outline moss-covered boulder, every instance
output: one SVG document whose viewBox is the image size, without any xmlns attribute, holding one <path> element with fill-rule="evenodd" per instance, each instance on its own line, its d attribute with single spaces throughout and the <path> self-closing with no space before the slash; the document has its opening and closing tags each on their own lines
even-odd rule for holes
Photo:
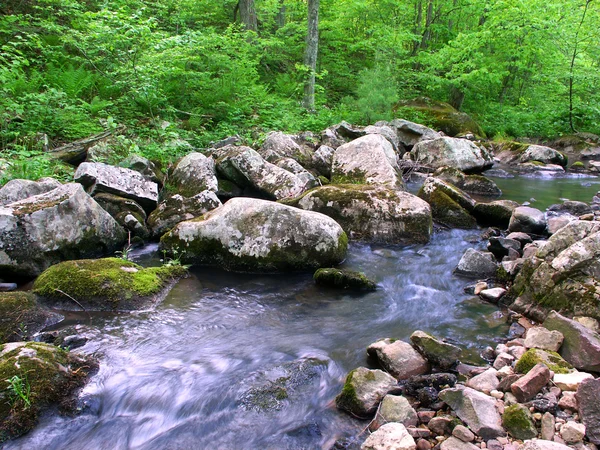
<svg viewBox="0 0 600 450">
<path fill-rule="evenodd" d="M 433 365 L 445 370 L 452 368 L 458 361 L 461 355 L 461 348 L 443 341 L 430 334 L 424 332 L 420 330 L 416 330 L 410 337 L 411 342 L 422 355 Z"/>
<path fill-rule="evenodd" d="M 498 200 L 487 203 L 476 203 L 472 213 L 480 226 L 492 226 L 504 229 L 507 229 L 514 210 L 515 209 L 520 206 L 519 203 L 509 200 Z"/>
<path fill-rule="evenodd" d="M 442 225 L 452 228 L 459 228 L 466 229 L 475 228 L 477 224 L 475 218 L 469 213 L 475 207 L 475 202 L 470 196 L 454 186 L 436 178 L 428 177 L 425 181 L 417 195 L 431 206 L 432 215 L 434 220 Z"/>
<path fill-rule="evenodd" d="M 168 253 L 182 255 L 181 260 L 186 263 L 209 265 L 217 265 L 229 270 L 253 272 L 274 272 L 294 270 L 305 270 L 336 265 L 343 261 L 346 257 L 348 241 L 346 233 L 334 220 L 320 213 L 302 210 L 278 203 L 262 200 L 246 198 L 236 198 L 197 219 L 180 223 L 161 238 L 161 248 Z"/>
<path fill-rule="evenodd" d="M 178 265 L 144 268 L 132 262 L 117 258 L 106 258 L 95 260 L 78 260 L 64 262 L 53 266 L 41 274 L 33 285 L 33 292 L 41 297 L 45 303 L 63 309 L 78 310 L 82 307 L 87 310 L 103 311 L 110 310 L 135 310 L 149 307 L 160 299 L 173 280 L 186 274 L 186 269 Z"/>
<path fill-rule="evenodd" d="M 25 434 L 34 427 L 41 411 L 50 406 L 57 405 L 68 410 L 75 390 L 83 385 L 86 378 L 96 366 L 95 362 L 89 358 L 67 352 L 55 346 L 34 342 L 16 342 L 0 346 L 0 442 Z"/>
<path fill-rule="evenodd" d="M 122 227 L 84 191 L 81 185 L 71 182 L 48 192 L 0 207 L 0 274 L 7 277 L 33 278 L 47 268 L 63 260 L 97 257 L 112 253 L 123 246 L 127 236 Z"/>
<path fill-rule="evenodd" d="M 0 344 L 19 341 L 29 340 L 33 335 L 52 323 L 56 323 L 61 319 L 60 315 L 51 312 L 39 306 L 33 294 L 26 292 L 0 292 Z"/>
<path fill-rule="evenodd" d="M 503 194 L 502 192 L 498 187 L 494 181 L 481 175 L 468 175 L 455 168 L 449 167 L 441 167 L 434 172 L 433 177 L 443 180 L 455 186 L 468 194 L 489 197 L 497 197 Z"/>
<path fill-rule="evenodd" d="M 432 230 L 432 222 L 431 209 L 426 202 L 409 193 L 381 186 L 345 184 L 323 186 L 312 190 L 289 203 L 302 209 L 321 213 L 330 217 L 340 224 L 351 239 L 372 242 L 391 244 L 428 243 Z"/>
<path fill-rule="evenodd" d="M 516 372 L 525 374 L 529 372 L 533 367 L 539 363 L 543 363 L 552 371 L 560 374 L 569 373 L 574 371 L 573 367 L 556 352 L 542 350 L 540 349 L 529 349 L 520 357 L 515 366 L 515 370 Z"/>
<path fill-rule="evenodd" d="M 419 97 L 414 99 L 401 101 L 396 107 L 398 115 L 405 111 L 418 114 L 422 118 L 424 122 L 436 129 L 441 130 L 446 134 L 450 136 L 454 136 L 463 135 L 471 133 L 479 137 L 485 137 L 485 133 L 478 123 L 466 113 L 458 111 L 448 103 L 433 100 L 426 97 Z"/>
<path fill-rule="evenodd" d="M 316 271 L 313 276 L 314 280 L 317 285 L 341 289 L 358 290 L 364 290 L 371 291 L 376 289 L 376 283 L 368 278 L 364 273 L 345 269 L 327 268 L 321 268 Z"/>
<path fill-rule="evenodd" d="M 528 408 L 520 404 L 509 405 L 504 411 L 502 418 L 502 425 L 513 438 L 524 440 L 531 439 L 537 436 L 537 430 L 533 421 L 533 418 Z"/>
<path fill-rule="evenodd" d="M 380 370 L 371 370 L 363 367 L 359 367 L 348 374 L 342 391 L 336 398 L 336 406 L 340 409 L 346 411 L 355 416 L 364 418 L 374 416 L 380 402 L 387 394 L 399 392 L 399 390 L 396 379 L 390 375 Z"/>
</svg>

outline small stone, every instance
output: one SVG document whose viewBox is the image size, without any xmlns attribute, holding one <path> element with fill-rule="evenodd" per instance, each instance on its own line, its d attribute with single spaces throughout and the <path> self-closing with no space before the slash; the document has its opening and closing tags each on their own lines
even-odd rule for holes
<svg viewBox="0 0 600 450">
<path fill-rule="evenodd" d="M 514 371 L 512 367 L 508 366 L 505 366 L 497 370 L 499 371 L 497 373 L 497 374 L 500 379 L 502 379 L 506 377 L 514 374 Z"/>
<path fill-rule="evenodd" d="M 583 380 L 593 378 L 591 374 L 584 372 L 572 372 L 574 373 L 562 374 L 555 374 L 553 378 L 553 382 L 563 391 L 576 391 Z"/>
<path fill-rule="evenodd" d="M 557 352 L 560 348 L 564 339 L 563 334 L 558 331 L 552 331 L 540 326 L 531 328 L 527 332 L 525 342 L 525 348 L 536 348 L 549 351 Z"/>
<path fill-rule="evenodd" d="M 422 438 L 416 442 L 416 446 L 417 450 L 431 450 L 432 446 L 430 442 L 426 439 L 422 439 Z"/>
<path fill-rule="evenodd" d="M 576 397 L 574 392 L 564 392 L 558 403 L 559 407 L 564 410 L 575 411 L 578 409 L 578 405 Z"/>
<path fill-rule="evenodd" d="M 510 405 L 518 403 L 518 402 L 515 396 L 510 392 L 505 392 L 505 394 L 504 399 L 503 399 L 506 406 L 510 406 Z"/>
<path fill-rule="evenodd" d="M 493 439 L 488 441 L 487 442 L 487 448 L 490 450 L 503 450 L 503 445 L 499 440 Z M 505 441 L 508 443 L 508 440 Z"/>
<path fill-rule="evenodd" d="M 497 399 L 501 399 L 504 397 L 504 393 L 500 391 L 496 390 L 492 390 L 490 393 L 491 396 Z"/>
<path fill-rule="evenodd" d="M 440 447 L 440 450 L 475 450 L 480 448 L 468 442 L 465 442 L 455 437 L 450 437 L 443 442 Z"/>
<path fill-rule="evenodd" d="M 507 407 L 502 417 L 502 425 L 508 432 L 512 436 L 517 439 L 530 439 L 537 436 L 537 431 L 531 415 L 528 409 L 525 406 L 518 404 Z"/>
<path fill-rule="evenodd" d="M 452 430 L 452 435 L 457 438 L 464 442 L 472 442 L 475 438 L 475 436 L 473 432 L 466 427 L 462 425 L 458 425 Z"/>
<path fill-rule="evenodd" d="M 483 299 L 487 301 L 492 303 L 497 304 L 502 297 L 507 293 L 506 289 L 502 288 L 494 288 L 490 289 L 486 289 L 481 291 L 479 295 Z"/>
<path fill-rule="evenodd" d="M 398 450 L 416 450 L 416 444 L 412 436 L 411 437 L 404 425 L 397 423 L 387 423 L 369 436 L 361 446 L 361 450 L 379 450 L 388 448 L 392 448 Z"/>
<path fill-rule="evenodd" d="M 434 416 L 435 418 L 436 412 L 434 411 L 420 411 L 417 413 L 420 423 L 427 424 Z"/>
<path fill-rule="evenodd" d="M 533 414 L 533 418 L 537 421 L 538 421 L 542 420 L 543 416 L 541 413 L 538 412 Z"/>
<path fill-rule="evenodd" d="M 467 386 L 477 390 L 486 394 L 488 394 L 493 390 L 497 389 L 499 382 L 496 369 L 490 368 L 481 374 L 474 377 L 467 382 Z"/>
<path fill-rule="evenodd" d="M 416 427 L 407 427 L 408 432 L 413 438 L 417 439 L 421 438 L 423 439 L 427 439 L 431 437 L 431 432 L 430 430 L 426 428 Z"/>
<path fill-rule="evenodd" d="M 381 402 L 376 413 L 375 418 L 371 423 L 370 430 L 374 431 L 384 424 L 384 423 L 393 422 L 401 423 L 407 427 L 416 426 L 418 422 L 418 417 L 416 412 L 405 397 L 396 395 L 386 395 Z"/>
<path fill-rule="evenodd" d="M 474 292 L 474 295 L 478 295 L 484 290 L 488 289 L 488 284 L 485 282 L 479 282 L 475 284 Z"/>
<path fill-rule="evenodd" d="M 542 416 L 541 423 L 541 438 L 544 440 L 552 440 L 554 436 L 555 430 L 555 425 L 556 425 L 554 416 L 551 413 L 547 412 Z"/>
<path fill-rule="evenodd" d="M 585 435 L 586 429 L 585 425 L 573 421 L 569 421 L 563 425 L 560 430 L 560 434 L 564 441 L 568 443 L 572 443 L 581 442 Z"/>
<path fill-rule="evenodd" d="M 452 426 L 453 418 L 449 416 L 437 416 L 432 418 L 427 425 L 429 429 L 434 435 L 438 436 L 442 436 L 446 434 L 450 434 L 452 430 Z"/>
<path fill-rule="evenodd" d="M 546 365 L 539 363 L 531 369 L 528 373 L 512 384 L 511 391 L 520 402 L 524 402 L 531 399 L 550 381 L 551 377 L 550 371 Z"/>
<path fill-rule="evenodd" d="M 502 353 L 508 353 L 509 349 L 507 345 L 503 344 L 498 344 L 495 349 L 496 355 L 498 355 Z"/>
<path fill-rule="evenodd" d="M 587 328 L 597 333 L 600 333 L 600 323 L 596 319 L 589 317 L 581 316 L 577 316 L 572 319 L 577 322 L 578 322 Z"/>
<path fill-rule="evenodd" d="M 503 445 L 507 445 L 509 443 L 509 439 L 505 437 L 499 437 L 495 439 L 497 441 Z M 489 445 L 489 440 L 488 442 L 488 447 Z"/>
<path fill-rule="evenodd" d="M 493 365 L 494 369 L 498 370 L 506 366 L 511 366 L 515 359 L 515 356 L 512 355 L 508 353 L 503 352 L 498 355 L 495 360 Z"/>
</svg>

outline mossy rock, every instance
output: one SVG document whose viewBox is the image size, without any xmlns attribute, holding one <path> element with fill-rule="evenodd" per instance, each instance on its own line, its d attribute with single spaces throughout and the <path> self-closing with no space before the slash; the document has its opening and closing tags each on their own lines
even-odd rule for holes
<svg viewBox="0 0 600 450">
<path fill-rule="evenodd" d="M 575 161 L 570 167 L 571 170 L 581 170 L 585 169 L 585 164 L 581 161 Z"/>
<path fill-rule="evenodd" d="M 91 358 L 73 354 L 52 345 L 34 342 L 20 342 L 1 345 L 0 350 L 0 442 L 25 434 L 35 426 L 40 412 L 48 406 L 58 404 L 64 410 L 72 409 L 74 391 L 83 385 L 86 378 L 98 366 Z M 14 387 L 19 387 L 24 393 L 24 398 L 16 395 Z"/>
<path fill-rule="evenodd" d="M 537 431 L 531 415 L 528 408 L 520 404 L 514 404 L 506 408 L 502 417 L 502 425 L 508 432 L 512 436 L 517 439 L 525 440 L 527 439 L 531 439 L 537 436 Z"/>
<path fill-rule="evenodd" d="M 476 228 L 477 224 L 475 218 L 465 209 L 456 202 L 445 193 L 440 190 L 435 190 L 426 198 L 421 189 L 417 196 L 426 200 L 431 205 L 432 215 L 434 221 L 448 227 L 453 228 L 469 229 Z"/>
<path fill-rule="evenodd" d="M 106 258 L 94 260 L 77 260 L 63 262 L 51 267 L 41 274 L 34 284 L 32 291 L 54 306 L 59 306 L 69 309 L 80 309 L 78 303 L 87 310 L 134 310 L 147 307 L 155 302 L 174 279 L 184 276 L 187 272 L 186 268 L 178 265 L 144 268 L 132 262 L 117 258 Z"/>
<path fill-rule="evenodd" d="M 525 374 L 529 372 L 533 367 L 539 363 L 545 364 L 549 369 L 555 373 L 564 374 L 574 371 L 573 367 L 556 352 L 546 351 L 539 349 L 530 349 L 526 352 L 525 352 L 517 362 L 515 366 L 515 372 Z"/>
<path fill-rule="evenodd" d="M 21 341 L 30 339 L 34 334 L 40 331 L 46 326 L 54 322 L 57 322 L 63 317 L 59 315 L 46 310 L 38 305 L 33 294 L 26 292 L 2 292 L 0 295 L 0 344 L 11 342 Z"/>
<path fill-rule="evenodd" d="M 376 289 L 376 283 L 368 278 L 364 273 L 344 269 L 326 268 L 321 268 L 316 271 L 313 277 L 317 285 L 343 289 L 360 290 L 366 290 L 371 291 Z"/>
<path fill-rule="evenodd" d="M 481 226 L 495 226 L 503 229 L 507 229 L 514 209 L 520 205 L 516 202 L 509 200 L 499 200 L 487 203 L 476 203 L 475 207 L 473 211 L 473 215 Z"/>
</svg>

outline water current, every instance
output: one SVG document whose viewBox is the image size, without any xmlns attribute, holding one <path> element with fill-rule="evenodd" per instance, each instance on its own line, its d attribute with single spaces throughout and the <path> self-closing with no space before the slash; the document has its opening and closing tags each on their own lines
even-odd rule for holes
<svg viewBox="0 0 600 450">
<path fill-rule="evenodd" d="M 378 291 L 364 294 L 351 294 L 315 287 L 310 274 L 242 275 L 206 268 L 192 268 L 191 277 L 181 280 L 155 310 L 125 314 L 75 318 L 74 322 L 85 323 L 95 335 L 81 350 L 97 354 L 101 367 L 82 392 L 83 412 L 75 418 L 63 417 L 51 410 L 42 417 L 40 425 L 26 436 L 5 445 L 6 449 L 110 450 L 115 449 L 327 449 L 338 439 L 356 435 L 367 425 L 335 409 L 334 399 L 341 389 L 347 371 L 368 364 L 365 349 L 370 343 L 385 337 L 407 339 L 414 330 L 421 329 L 461 345 L 475 362 L 481 349 L 506 335 L 507 327 L 502 311 L 462 292 L 468 281 L 451 273 L 466 248 L 482 246 L 479 230 L 437 231 L 429 244 L 400 247 L 351 244 L 345 267 L 362 271 L 378 282 Z M 297 383 L 264 403 L 253 393 L 282 381 L 306 361 L 318 361 Z M 134 256 L 143 264 L 156 264 L 156 246 L 149 246 Z M 570 198 L 589 201 L 598 188 L 592 190 Z M 586 180 L 576 180 L 572 186 L 578 186 Z"/>
</svg>

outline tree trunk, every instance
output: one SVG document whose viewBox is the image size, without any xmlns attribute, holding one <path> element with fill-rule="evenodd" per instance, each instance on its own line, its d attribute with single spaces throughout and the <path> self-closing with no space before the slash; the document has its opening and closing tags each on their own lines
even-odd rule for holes
<svg viewBox="0 0 600 450">
<path fill-rule="evenodd" d="M 575 35 L 575 41 L 570 65 L 569 76 L 569 125 L 572 131 L 576 133 L 577 131 L 574 125 L 573 114 L 574 116 L 574 107 L 573 103 L 574 91 L 574 80 L 575 76 L 574 72 L 575 64 L 578 53 L 579 39 L 579 35 L 582 27 L 585 20 L 588 9 L 590 4 L 592 0 L 586 0 L 583 13 L 577 31 Z"/>
<path fill-rule="evenodd" d="M 304 60 L 304 64 L 309 68 L 309 73 L 304 85 L 304 99 L 303 104 L 306 109 L 313 112 L 315 108 L 315 77 L 319 37 L 318 33 L 319 13 L 319 0 L 308 0 L 308 31 L 306 41 L 306 46 Z"/>
<path fill-rule="evenodd" d="M 284 3 L 284 0 L 280 0 L 280 7 L 278 13 L 276 17 L 276 22 L 277 28 L 281 28 L 285 26 L 286 16 L 286 7 Z"/>
<path fill-rule="evenodd" d="M 239 0 L 239 7 L 240 17 L 242 22 L 247 30 L 252 31 L 258 31 L 257 18 L 254 0 Z"/>
</svg>

